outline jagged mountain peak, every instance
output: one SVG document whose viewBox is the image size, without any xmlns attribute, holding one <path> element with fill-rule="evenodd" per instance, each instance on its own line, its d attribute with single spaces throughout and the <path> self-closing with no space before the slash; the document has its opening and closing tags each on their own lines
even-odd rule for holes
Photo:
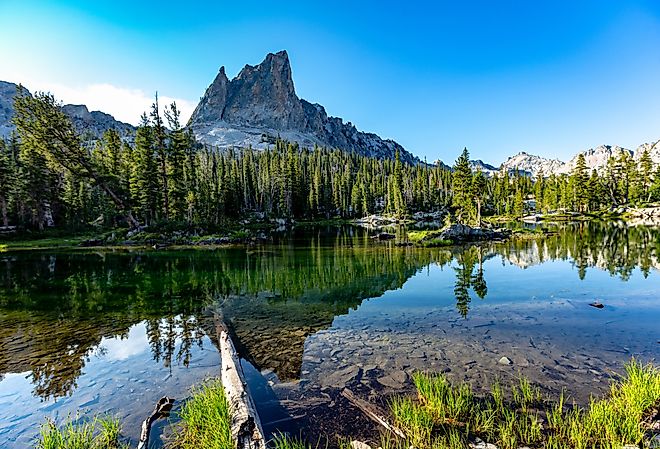
<svg viewBox="0 0 660 449">
<path fill-rule="evenodd" d="M 344 123 L 342 119 L 328 116 L 323 106 L 299 98 L 296 94 L 288 52 L 284 50 L 275 53 L 269 53 L 261 63 L 255 66 L 247 65 L 230 81 L 222 68 L 200 101 L 192 115 L 188 125 L 200 141 L 223 148 L 242 147 L 265 148 L 278 137 L 299 143 L 303 148 L 318 145 L 336 148 L 376 157 L 393 158 L 397 150 L 401 153 L 402 159 L 408 162 L 418 162 L 418 160 L 397 143 L 391 140 L 385 140 L 374 134 L 358 131 L 351 122 Z"/>
</svg>

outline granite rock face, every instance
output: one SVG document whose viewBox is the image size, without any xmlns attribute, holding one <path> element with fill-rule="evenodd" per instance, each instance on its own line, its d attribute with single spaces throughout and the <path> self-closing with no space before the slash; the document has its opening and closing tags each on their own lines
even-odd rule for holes
<svg viewBox="0 0 660 449">
<path fill-rule="evenodd" d="M 323 106 L 298 98 L 295 91 L 289 59 L 286 51 L 268 54 L 263 62 L 256 66 L 246 65 L 234 79 L 229 80 L 223 66 L 205 93 L 192 115 L 188 125 L 200 141 L 223 148 L 232 147 L 243 147 L 264 148 L 273 143 L 278 136 L 284 139 L 297 142 L 305 148 L 317 145 L 336 148 L 374 157 L 393 158 L 396 151 L 400 152 L 402 160 L 414 163 L 417 159 L 396 142 L 382 139 L 375 134 L 358 131 L 352 123 L 344 123 L 342 119 L 328 116 Z"/>
</svg>

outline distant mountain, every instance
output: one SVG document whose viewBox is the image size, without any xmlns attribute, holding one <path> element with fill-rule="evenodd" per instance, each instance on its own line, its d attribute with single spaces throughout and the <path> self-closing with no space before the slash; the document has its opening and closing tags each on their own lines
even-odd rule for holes
<svg viewBox="0 0 660 449">
<path fill-rule="evenodd" d="M 118 121 L 111 115 L 98 111 L 89 111 L 85 105 L 72 105 L 68 104 L 62 106 L 62 111 L 70 117 L 77 131 L 83 135 L 95 139 L 100 138 L 106 130 L 113 128 L 117 130 L 123 138 L 131 140 L 136 127 L 129 124 Z M 8 137 L 15 128 L 11 121 L 14 113 L 13 104 L 15 96 L 18 90 L 18 85 L 9 82 L 0 81 L 0 137 Z M 29 95 L 30 92 L 26 90 Z"/>
<path fill-rule="evenodd" d="M 0 81 L 0 137 L 5 137 L 9 136 L 14 127 L 11 121 L 14 113 L 13 106 L 14 97 L 17 91 L 17 86 L 16 84 L 3 81 Z"/>
<path fill-rule="evenodd" d="M 123 122 L 117 121 L 112 115 L 98 111 L 89 111 L 85 105 L 77 105 L 67 104 L 62 107 L 63 112 L 67 114 L 71 119 L 77 131 L 84 136 L 91 136 L 95 138 L 100 138 L 106 130 L 113 128 L 118 131 L 121 137 L 129 140 L 133 140 L 133 135 L 136 129 L 134 126 Z"/>
<path fill-rule="evenodd" d="M 474 172 L 478 170 L 482 172 L 487 176 L 491 176 L 496 173 L 500 170 L 496 167 L 486 163 L 481 160 L 471 160 L 470 163 L 471 168 Z"/>
<path fill-rule="evenodd" d="M 223 66 L 207 90 L 194 111 L 188 124 L 199 141 L 219 147 L 242 147 L 265 148 L 278 137 L 299 143 L 302 147 L 323 146 L 336 148 L 378 158 L 393 158 L 396 151 L 400 152 L 402 160 L 413 163 L 420 161 L 394 140 L 384 140 L 375 134 L 358 131 L 350 122 L 346 123 L 340 118 L 328 116 L 323 106 L 301 99 L 296 95 L 289 58 L 286 51 L 268 54 L 263 62 L 255 66 L 246 65 L 234 79 L 229 80 Z"/>
<path fill-rule="evenodd" d="M 523 152 L 510 157 L 497 168 L 479 161 L 471 161 L 474 171 L 478 168 L 490 177 L 495 173 L 507 172 L 511 174 L 517 173 L 526 176 L 534 177 L 542 170 L 544 176 L 570 174 L 574 168 L 580 153 L 584 156 L 588 172 L 594 170 L 602 174 L 610 157 L 619 157 L 623 152 L 638 160 L 645 149 L 648 151 L 655 164 L 660 164 L 660 140 L 655 142 L 642 144 L 635 151 L 614 145 L 602 145 L 578 153 L 567 162 L 556 159 L 551 159 Z M 493 167 L 492 170 L 483 167 Z"/>
<path fill-rule="evenodd" d="M 517 173 L 529 176 L 535 176 L 542 170 L 545 175 L 559 172 L 565 164 L 565 163 L 557 159 L 551 159 L 523 152 L 519 152 L 518 154 L 510 157 L 500 165 L 499 171 L 505 171 L 511 174 Z"/>
</svg>

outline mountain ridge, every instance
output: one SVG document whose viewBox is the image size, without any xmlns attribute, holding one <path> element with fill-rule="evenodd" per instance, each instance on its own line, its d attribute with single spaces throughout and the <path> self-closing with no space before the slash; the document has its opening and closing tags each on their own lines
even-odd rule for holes
<svg viewBox="0 0 660 449">
<path fill-rule="evenodd" d="M 62 111 L 70 118 L 76 130 L 83 135 L 91 136 L 95 139 L 100 139 L 105 131 L 111 128 L 116 129 L 122 137 L 132 141 L 131 135 L 137 127 L 117 120 L 112 115 L 99 111 L 90 111 L 86 105 L 65 104 L 61 106 Z M 0 138 L 5 137 L 9 137 L 15 128 L 11 120 L 14 112 L 13 105 L 14 98 L 18 91 L 18 85 L 7 81 L 0 81 Z M 23 86 L 22 87 L 28 95 L 32 95 L 28 89 Z"/>
</svg>

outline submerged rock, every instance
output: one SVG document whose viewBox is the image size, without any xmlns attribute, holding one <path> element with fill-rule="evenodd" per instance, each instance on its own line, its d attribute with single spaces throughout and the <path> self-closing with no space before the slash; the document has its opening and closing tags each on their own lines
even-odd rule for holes
<svg viewBox="0 0 660 449">
<path fill-rule="evenodd" d="M 512 365 L 513 363 L 508 357 L 504 356 L 498 360 L 498 362 L 499 364 L 504 365 Z"/>
<path fill-rule="evenodd" d="M 377 379 L 380 384 L 386 387 L 393 389 L 401 389 L 408 378 L 407 372 L 403 371 L 395 371 L 395 372 Z"/>
</svg>

